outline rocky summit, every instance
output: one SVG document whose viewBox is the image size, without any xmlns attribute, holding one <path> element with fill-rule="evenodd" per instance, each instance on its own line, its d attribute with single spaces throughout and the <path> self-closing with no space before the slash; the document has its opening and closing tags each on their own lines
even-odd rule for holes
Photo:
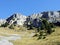
<svg viewBox="0 0 60 45">
<path fill-rule="evenodd" d="M 47 11 L 45 12 L 38 13 L 36 14 L 32 14 L 32 15 L 27 17 L 26 21 L 27 25 L 30 25 L 31 22 L 34 24 L 32 25 L 36 27 L 41 26 L 41 20 L 39 19 L 44 18 L 48 20 L 48 22 L 56 24 L 54 23 L 60 23 L 60 11 Z"/>
<path fill-rule="evenodd" d="M 17 14 L 14 14 L 5 20 L 10 24 L 12 24 L 23 25 L 26 20 L 26 16 L 25 16 L 21 14 L 15 13 Z"/>
<path fill-rule="evenodd" d="M 32 19 L 46 18 L 49 22 L 57 23 L 55 22 L 60 22 L 60 11 L 45 11 L 47 12 L 36 13 L 38 14 L 33 14 L 29 17 Z"/>
</svg>

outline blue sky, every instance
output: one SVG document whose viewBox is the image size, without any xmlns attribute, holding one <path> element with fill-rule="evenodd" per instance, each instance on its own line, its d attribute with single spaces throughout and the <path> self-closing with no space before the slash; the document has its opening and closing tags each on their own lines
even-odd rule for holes
<svg viewBox="0 0 60 45">
<path fill-rule="evenodd" d="M 60 10 L 60 0 L 0 0 L 0 18 L 6 18 L 15 13 L 20 13 L 24 15 L 30 15 L 34 13 L 37 13 L 45 11 L 56 11 Z"/>
</svg>

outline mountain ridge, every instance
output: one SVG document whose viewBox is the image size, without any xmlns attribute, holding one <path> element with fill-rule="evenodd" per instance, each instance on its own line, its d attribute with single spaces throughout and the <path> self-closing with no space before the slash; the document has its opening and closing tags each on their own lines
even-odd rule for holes
<svg viewBox="0 0 60 45">
<path fill-rule="evenodd" d="M 27 21 L 30 20 L 28 21 L 33 21 L 35 19 L 44 18 L 45 18 L 50 22 L 57 23 L 55 22 L 60 22 L 60 11 L 44 11 L 46 12 L 36 13 L 35 13 L 29 16 L 26 16 L 19 13 L 15 13 L 11 15 L 11 16 L 6 19 L 6 23 L 7 21 L 10 25 L 11 24 L 23 25 L 25 21 L 29 22 Z M 29 19 L 27 20 L 26 21 L 27 18 Z M 0 20 L 0 22 L 1 22 L 1 21 Z M 33 22 L 33 23 L 34 23 L 35 22 Z"/>
</svg>

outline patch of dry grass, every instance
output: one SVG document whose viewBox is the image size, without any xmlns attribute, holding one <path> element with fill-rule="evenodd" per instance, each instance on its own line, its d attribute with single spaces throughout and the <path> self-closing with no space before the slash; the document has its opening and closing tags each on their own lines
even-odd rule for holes
<svg viewBox="0 0 60 45">
<path fill-rule="evenodd" d="M 37 40 L 37 37 L 29 37 L 29 35 L 33 32 L 35 32 L 31 30 L 27 31 L 19 31 L 21 32 L 17 31 L 16 31 L 12 29 L 4 28 L 0 28 L 0 35 L 7 35 L 5 34 L 1 34 L 1 32 L 9 34 L 18 34 L 23 37 L 22 38 L 22 39 L 17 40 L 13 41 L 10 41 L 15 45 L 60 45 L 60 27 L 56 27 L 55 30 L 56 31 L 51 34 L 52 35 L 48 35 L 46 39 L 43 39 Z"/>
</svg>

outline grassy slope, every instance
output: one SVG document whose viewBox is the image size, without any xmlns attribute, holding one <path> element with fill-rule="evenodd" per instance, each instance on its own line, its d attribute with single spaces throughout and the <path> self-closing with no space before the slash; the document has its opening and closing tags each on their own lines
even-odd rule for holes
<svg viewBox="0 0 60 45">
<path fill-rule="evenodd" d="M 60 45 L 60 27 L 56 27 L 55 30 L 55 32 L 54 32 L 50 35 L 46 37 L 48 38 L 44 39 L 37 40 L 37 37 L 32 37 L 32 38 L 28 36 L 30 35 L 32 31 L 25 31 L 27 32 L 23 31 L 17 32 L 17 31 L 6 28 L 0 28 L 0 35 L 7 36 L 9 36 L 6 34 L 18 34 L 23 37 L 22 38 L 21 40 L 10 41 L 13 42 L 14 45 Z"/>
</svg>

